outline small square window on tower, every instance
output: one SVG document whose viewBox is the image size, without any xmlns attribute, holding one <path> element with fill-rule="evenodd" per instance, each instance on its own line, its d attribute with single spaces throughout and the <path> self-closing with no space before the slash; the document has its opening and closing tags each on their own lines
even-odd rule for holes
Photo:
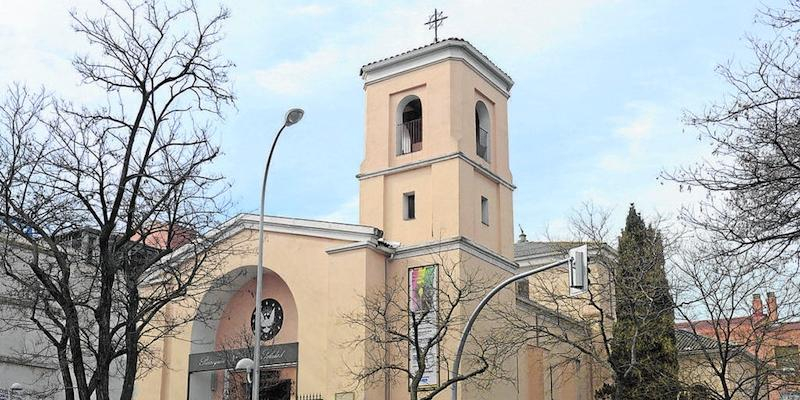
<svg viewBox="0 0 800 400">
<path fill-rule="evenodd" d="M 489 202 L 487 198 L 482 196 L 481 199 L 481 220 L 483 224 L 488 226 L 489 224 Z"/>
<path fill-rule="evenodd" d="M 403 193 L 403 218 L 406 220 L 415 219 L 415 192 Z"/>
</svg>

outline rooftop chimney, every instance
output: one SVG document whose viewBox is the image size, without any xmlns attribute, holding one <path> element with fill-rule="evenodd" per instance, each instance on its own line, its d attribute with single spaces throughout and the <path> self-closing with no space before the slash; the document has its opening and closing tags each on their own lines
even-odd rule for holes
<svg viewBox="0 0 800 400">
<path fill-rule="evenodd" d="M 767 292 L 767 299 L 768 319 L 771 321 L 776 321 L 778 318 L 778 314 L 776 297 L 774 292 Z"/>
<path fill-rule="evenodd" d="M 521 225 L 519 226 L 520 230 L 520 233 L 518 242 L 520 243 L 527 242 L 527 237 Z"/>
<path fill-rule="evenodd" d="M 764 316 L 763 309 L 763 303 L 761 299 L 760 294 L 753 294 L 752 306 L 753 308 L 753 315 L 756 320 L 760 319 Z"/>
</svg>

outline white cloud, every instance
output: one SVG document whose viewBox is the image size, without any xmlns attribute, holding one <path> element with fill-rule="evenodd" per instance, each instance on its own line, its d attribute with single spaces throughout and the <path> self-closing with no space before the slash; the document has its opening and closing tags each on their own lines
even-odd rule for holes
<svg viewBox="0 0 800 400">
<path fill-rule="evenodd" d="M 613 126 L 613 135 L 623 140 L 624 150 L 605 153 L 600 156 L 598 163 L 603 170 L 610 172 L 631 172 L 642 165 L 655 161 L 648 157 L 649 141 L 655 138 L 659 129 L 672 128 L 664 126 L 663 119 L 664 110 L 654 104 L 643 102 L 630 102 L 624 105 L 625 115 L 611 119 Z"/>
<path fill-rule="evenodd" d="M 652 112 L 645 112 L 640 114 L 635 118 L 624 125 L 618 127 L 615 131 L 616 134 L 625 138 L 633 142 L 639 142 L 652 134 L 653 120 L 654 118 Z"/>
<path fill-rule="evenodd" d="M 426 0 L 414 0 L 397 5 L 382 4 L 378 5 L 364 4 L 358 6 L 370 12 L 362 18 L 354 18 L 342 24 L 340 30 L 326 33 L 325 40 L 316 50 L 300 58 L 279 60 L 276 64 L 244 74 L 253 76 L 259 85 L 276 94 L 287 95 L 300 95 L 328 91 L 331 84 L 336 82 L 338 77 L 352 76 L 362 64 L 393 55 L 432 42 L 433 35 L 423 24 L 434 7 Z M 487 55 L 499 65 L 523 69 L 533 56 L 546 48 L 555 47 L 578 36 L 582 20 L 602 2 L 591 0 L 580 0 L 572 2 L 560 2 L 517 0 L 502 1 L 472 0 L 465 2 L 452 0 L 436 6 L 445 10 L 448 17 L 440 31 L 440 37 L 460 37 L 471 41 L 480 49 L 482 43 L 493 46 L 493 51 Z M 324 15 L 330 13 L 332 8 L 316 4 L 292 8 L 288 14 Z M 350 0 L 351 4 L 358 5 L 363 0 Z"/>
<path fill-rule="evenodd" d="M 615 135 L 627 140 L 632 151 L 640 150 L 641 142 L 654 135 L 654 130 L 660 109 L 653 104 L 640 102 L 629 102 L 623 108 L 630 114 L 615 120 L 616 124 L 614 131 Z"/>
<path fill-rule="evenodd" d="M 0 63 L 0 89 L 16 82 L 22 83 L 33 89 L 43 87 L 49 92 L 69 100 L 85 103 L 99 102 L 105 99 L 104 91 L 96 86 L 82 84 L 80 77 L 71 64 L 74 55 L 90 53 L 90 48 L 84 36 L 74 32 L 69 11 L 73 9 L 82 10 L 97 10 L 97 2 L 89 0 L 24 0 L 24 1 L 3 1 L 4 18 L 0 18 Z"/>
<path fill-rule="evenodd" d="M 315 88 L 325 84 L 330 77 L 330 67 L 336 65 L 340 57 L 339 52 L 332 48 L 323 48 L 304 56 L 300 60 L 285 61 L 271 67 L 253 72 L 254 79 L 262 87 L 276 94 L 297 96 L 309 94 Z"/>
<path fill-rule="evenodd" d="M 317 219 L 327 221 L 347 223 L 358 223 L 359 217 L 359 196 L 356 195 L 340 205 L 330 212 L 316 217 L 314 218 Z"/>
</svg>

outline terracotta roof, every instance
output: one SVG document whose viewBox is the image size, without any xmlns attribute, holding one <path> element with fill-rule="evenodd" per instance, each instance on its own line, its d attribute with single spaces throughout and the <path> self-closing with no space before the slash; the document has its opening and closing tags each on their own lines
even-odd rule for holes
<svg viewBox="0 0 800 400">
<path fill-rule="evenodd" d="M 362 66 L 360 70 L 360 76 L 364 74 L 366 68 L 381 63 L 415 52 L 437 45 L 448 42 L 458 42 L 465 43 L 488 61 L 488 63 L 505 75 L 510 80 L 512 80 L 510 76 L 498 66 L 487 56 L 465 39 L 453 37 L 434 42 L 388 57 L 368 63 Z"/>
<path fill-rule="evenodd" d="M 732 330 L 742 328 L 751 328 L 759 324 L 759 320 L 766 320 L 766 316 L 759 317 L 753 316 L 746 316 L 742 317 L 736 317 L 728 319 L 710 320 L 701 320 L 689 322 L 685 321 L 675 323 L 675 328 L 687 330 L 694 328 L 699 331 L 706 330 L 714 330 L 717 325 L 723 330 L 728 329 Z M 781 321 L 776 323 L 772 323 L 769 328 L 772 331 L 785 331 L 800 330 L 800 321 Z"/>
<path fill-rule="evenodd" d="M 691 329 L 693 325 L 696 330 L 710 329 L 714 329 L 715 326 L 723 327 L 727 328 L 728 327 L 738 328 L 744 326 L 753 326 L 755 320 L 750 316 L 745 316 L 743 317 L 736 317 L 728 319 L 708 320 L 701 320 L 689 322 L 688 321 L 676 322 L 675 327 L 679 329 Z"/>
</svg>

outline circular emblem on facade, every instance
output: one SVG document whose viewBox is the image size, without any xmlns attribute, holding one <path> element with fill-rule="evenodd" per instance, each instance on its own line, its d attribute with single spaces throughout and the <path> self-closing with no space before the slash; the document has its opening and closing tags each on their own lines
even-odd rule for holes
<svg viewBox="0 0 800 400">
<path fill-rule="evenodd" d="M 262 300 L 261 305 L 261 340 L 269 340 L 274 338 L 279 332 L 282 326 L 284 316 L 282 307 L 278 301 L 271 298 Z M 256 310 L 254 309 L 251 318 L 251 328 L 255 333 Z"/>
</svg>

